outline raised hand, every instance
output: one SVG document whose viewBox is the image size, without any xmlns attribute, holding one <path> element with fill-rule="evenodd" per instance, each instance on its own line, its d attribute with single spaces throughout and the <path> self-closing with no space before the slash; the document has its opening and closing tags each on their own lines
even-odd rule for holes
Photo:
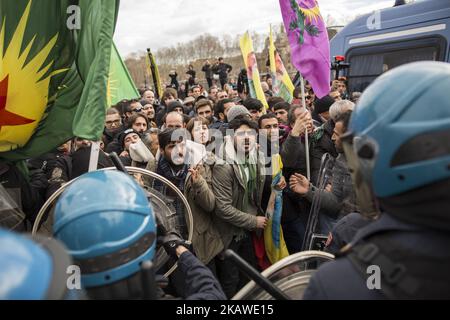
<svg viewBox="0 0 450 320">
<path fill-rule="evenodd" d="M 300 174 L 295 174 L 291 176 L 290 181 L 290 187 L 292 191 L 296 193 L 302 195 L 306 195 L 304 194 L 308 193 L 310 187 L 310 183 L 308 179 L 304 176 Z"/>
</svg>

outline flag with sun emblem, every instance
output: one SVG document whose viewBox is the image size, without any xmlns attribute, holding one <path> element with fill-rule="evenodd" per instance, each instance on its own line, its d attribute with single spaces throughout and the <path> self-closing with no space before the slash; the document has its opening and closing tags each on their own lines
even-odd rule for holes
<svg viewBox="0 0 450 320">
<path fill-rule="evenodd" d="M 119 1 L 103 0 L 14 0 L 16 1 L 0 1 L 0 159 L 16 161 L 38 156 L 49 151 L 75 136 L 98 141 L 103 131 L 105 112 L 107 105 L 107 84 L 112 41 Z"/>
<path fill-rule="evenodd" d="M 319 9 L 317 0 L 279 0 L 285 28 L 291 48 L 291 59 L 292 63 L 301 74 L 306 79 L 310 82 L 317 96 L 321 98 L 329 93 L 330 89 L 330 70 L 331 66 L 330 59 L 330 48 L 327 30 Z"/>
</svg>

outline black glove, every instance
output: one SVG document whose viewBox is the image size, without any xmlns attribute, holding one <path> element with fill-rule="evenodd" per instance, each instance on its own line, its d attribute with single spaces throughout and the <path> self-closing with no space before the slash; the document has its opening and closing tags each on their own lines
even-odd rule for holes
<svg viewBox="0 0 450 320">
<path fill-rule="evenodd" d="M 167 254 L 171 257 L 175 259 L 178 259 L 176 252 L 176 250 L 180 245 L 183 246 L 189 250 L 191 250 L 191 243 L 181 238 L 181 237 L 177 232 L 171 231 L 164 238 L 163 236 L 162 242 L 165 250 Z"/>
</svg>

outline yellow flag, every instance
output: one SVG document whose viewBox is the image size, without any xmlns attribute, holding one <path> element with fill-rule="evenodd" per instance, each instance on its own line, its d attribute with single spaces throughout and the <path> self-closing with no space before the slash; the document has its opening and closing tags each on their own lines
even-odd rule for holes
<svg viewBox="0 0 450 320">
<path fill-rule="evenodd" d="M 276 186 L 281 181 L 283 165 L 281 157 L 278 153 L 277 154 L 272 155 L 272 192 L 268 204 L 266 214 L 269 220 L 264 232 L 264 238 L 266 254 L 270 262 L 273 264 L 289 256 L 289 253 L 284 238 L 283 231 L 281 225 L 281 219 L 283 203 L 282 196 L 282 191 L 277 190 Z"/>
<path fill-rule="evenodd" d="M 154 83 L 155 89 L 155 93 L 157 97 L 157 99 L 162 99 L 163 92 L 163 88 L 162 88 L 160 76 L 158 67 L 156 63 L 155 56 L 151 53 L 150 49 L 146 49 L 148 53 L 146 59 L 147 70 L 148 74 L 152 76 Z"/>
<path fill-rule="evenodd" d="M 249 81 L 250 96 L 259 100 L 262 102 L 266 110 L 268 109 L 268 105 L 261 85 L 260 76 L 258 69 L 256 55 L 253 46 L 251 38 L 247 31 L 240 39 L 240 45 L 244 61 L 247 71 L 248 83 Z"/>
<path fill-rule="evenodd" d="M 283 63 L 280 56 L 275 47 L 273 37 L 272 28 L 270 25 L 269 48 L 269 52 L 270 68 L 272 79 L 272 90 L 274 95 L 282 98 L 287 102 L 291 103 L 293 99 L 293 92 L 295 88 Z"/>
</svg>

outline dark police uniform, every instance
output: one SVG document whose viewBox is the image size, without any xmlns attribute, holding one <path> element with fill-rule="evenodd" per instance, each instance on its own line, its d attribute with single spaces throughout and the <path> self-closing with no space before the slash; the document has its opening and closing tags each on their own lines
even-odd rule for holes
<svg viewBox="0 0 450 320">
<path fill-rule="evenodd" d="M 404 223 L 384 213 L 380 218 L 358 232 L 351 244 L 352 248 L 343 257 L 323 265 L 312 278 L 304 295 L 304 300 L 339 299 L 343 300 L 374 299 L 450 299 L 450 278 L 448 274 L 450 269 L 450 234 L 409 224 Z M 366 268 L 373 265 L 379 266 L 381 271 L 381 289 L 370 290 L 368 284 L 373 273 L 368 273 Z"/>
<path fill-rule="evenodd" d="M 209 269 L 198 259 L 190 252 L 185 252 L 178 258 L 178 268 L 185 278 L 185 288 L 186 300 L 226 300 L 226 297 L 220 286 L 220 285 Z"/>
</svg>

